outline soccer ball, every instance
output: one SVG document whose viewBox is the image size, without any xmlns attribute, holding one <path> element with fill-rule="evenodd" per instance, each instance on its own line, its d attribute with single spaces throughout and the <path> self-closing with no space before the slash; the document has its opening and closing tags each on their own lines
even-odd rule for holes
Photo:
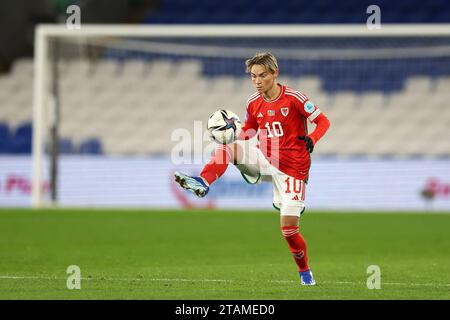
<svg viewBox="0 0 450 320">
<path fill-rule="evenodd" d="M 239 118 L 236 114 L 229 110 L 218 110 L 212 114 L 208 120 L 207 127 L 208 130 L 212 139 L 217 142 L 221 144 L 228 144 L 234 142 L 237 138 L 241 132 L 242 126 L 241 122 Z"/>
</svg>

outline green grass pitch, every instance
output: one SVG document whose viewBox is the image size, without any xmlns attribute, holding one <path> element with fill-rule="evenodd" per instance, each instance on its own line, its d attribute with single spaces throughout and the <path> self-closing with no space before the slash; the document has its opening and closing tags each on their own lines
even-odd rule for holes
<svg viewBox="0 0 450 320">
<path fill-rule="evenodd" d="M 300 228 L 308 244 L 310 264 L 318 284 L 314 287 L 301 287 L 292 257 L 279 229 L 279 215 L 275 211 L 255 212 L 188 210 L 36 210 L 2 209 L 0 215 L 0 299 L 233 299 L 450 299 L 450 214 L 384 213 L 378 214 L 307 212 L 302 217 Z M 68 275 L 66 271 L 69 265 L 78 265 L 81 270 L 81 290 L 68 290 L 66 284 Z M 366 283 L 368 265 L 379 265 L 381 272 L 381 289 L 368 290 Z"/>
</svg>

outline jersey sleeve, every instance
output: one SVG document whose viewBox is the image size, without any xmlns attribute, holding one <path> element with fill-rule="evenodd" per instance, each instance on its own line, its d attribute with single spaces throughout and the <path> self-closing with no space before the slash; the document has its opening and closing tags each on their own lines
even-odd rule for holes
<svg viewBox="0 0 450 320">
<path fill-rule="evenodd" d="M 238 138 L 238 140 L 247 140 L 253 137 L 256 133 L 258 129 L 258 124 L 255 117 L 254 116 L 251 111 L 251 106 L 248 102 L 247 106 L 244 125 Z"/>
<path fill-rule="evenodd" d="M 321 139 L 324 134 L 326 133 L 330 126 L 330 122 L 329 120 L 324 113 L 322 113 L 314 119 L 315 124 L 316 122 L 316 127 L 313 132 L 309 135 L 311 139 L 312 139 L 314 144 Z"/>
<path fill-rule="evenodd" d="M 299 111 L 302 116 L 309 120 L 310 123 L 314 122 L 315 119 L 321 114 L 321 110 L 305 95 L 301 93 L 299 93 L 295 95 L 294 94 L 293 98 L 296 109 Z"/>
</svg>

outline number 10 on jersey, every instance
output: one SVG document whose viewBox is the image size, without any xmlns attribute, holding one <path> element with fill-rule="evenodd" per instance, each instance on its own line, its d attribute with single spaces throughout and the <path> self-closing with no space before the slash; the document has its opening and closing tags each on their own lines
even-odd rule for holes
<svg viewBox="0 0 450 320">
<path fill-rule="evenodd" d="M 270 124 L 269 122 L 266 122 L 265 127 L 266 128 L 268 132 L 268 136 L 266 137 L 270 138 L 283 136 L 284 133 L 280 122 L 279 121 L 275 121 Z"/>
</svg>

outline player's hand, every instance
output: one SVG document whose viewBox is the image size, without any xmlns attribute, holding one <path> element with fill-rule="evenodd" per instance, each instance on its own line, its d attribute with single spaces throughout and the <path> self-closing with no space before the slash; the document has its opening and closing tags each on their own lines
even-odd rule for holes
<svg viewBox="0 0 450 320">
<path fill-rule="evenodd" d="M 314 148 L 314 143 L 312 139 L 308 136 L 299 136 L 298 139 L 301 140 L 305 141 L 306 147 L 309 153 L 312 153 Z"/>
</svg>

